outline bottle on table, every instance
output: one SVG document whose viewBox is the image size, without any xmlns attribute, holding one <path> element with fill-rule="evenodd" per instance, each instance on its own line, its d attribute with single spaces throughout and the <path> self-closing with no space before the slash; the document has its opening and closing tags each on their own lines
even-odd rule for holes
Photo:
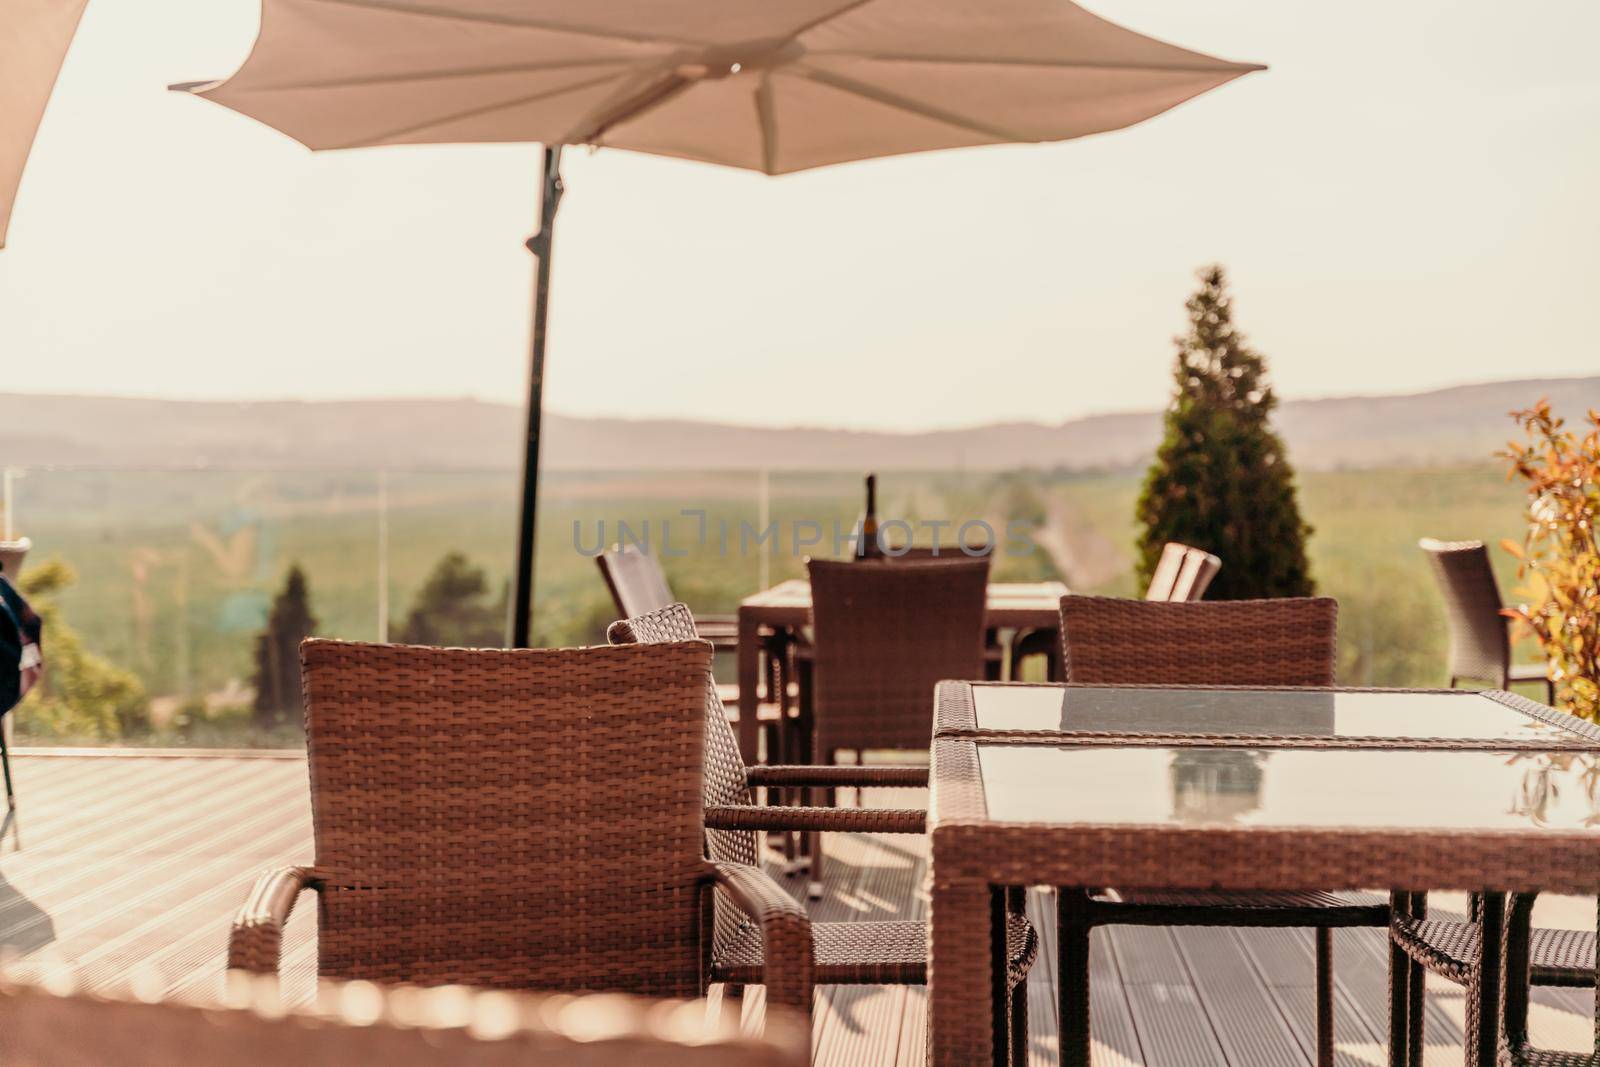
<svg viewBox="0 0 1600 1067">
<path fill-rule="evenodd" d="M 859 522 L 859 535 L 856 545 L 856 554 L 858 559 L 874 559 L 882 557 L 883 553 L 878 536 L 878 522 L 876 512 L 876 474 L 868 473 L 865 479 L 866 503 L 865 510 Z"/>
</svg>

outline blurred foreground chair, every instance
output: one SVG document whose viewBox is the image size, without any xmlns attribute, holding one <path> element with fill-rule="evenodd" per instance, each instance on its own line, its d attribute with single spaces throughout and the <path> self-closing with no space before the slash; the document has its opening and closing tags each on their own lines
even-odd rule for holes
<svg viewBox="0 0 1600 1067">
<path fill-rule="evenodd" d="M 228 995 L 219 1003 L 158 1002 L 0 982 L 0 1062 L 9 1067 L 170 1067 L 185 1063 L 205 1067 L 527 1067 L 541 1063 L 566 1067 L 805 1067 L 807 1042 L 803 1019 L 777 1008 L 770 1009 L 763 1038 L 741 1036 L 737 1020 L 724 1011 L 712 1020 L 703 1001 L 657 1001 L 617 995 L 539 996 L 453 987 L 383 987 L 364 982 L 324 982 L 311 1005 L 287 1010 L 279 1003 L 275 983 L 243 981 L 230 976 Z"/>
<path fill-rule="evenodd" d="M 522 650 L 442 649 L 311 640 L 302 645 L 316 866 L 285 868 L 262 877 L 233 922 L 229 966 L 256 973 L 276 973 L 284 923 L 303 890 L 318 894 L 318 975 L 374 981 L 697 997 L 710 982 L 711 893 L 760 930 L 762 953 L 745 979 L 765 985 L 768 1002 L 808 1012 L 812 1002 L 811 925 L 802 907 L 755 867 L 712 863 L 705 858 L 702 789 L 706 704 L 713 650 L 699 639 L 647 646 Z"/>
<path fill-rule="evenodd" d="M 1199 686 L 1207 685 L 1325 687 L 1335 684 L 1337 601 L 1325 597 L 1187 603 L 1067 596 L 1061 601 L 1063 656 L 1069 684 Z M 1094 894 L 1060 895 L 1058 906 L 1062 967 L 1072 966 L 1079 975 L 1077 988 L 1087 990 L 1089 931 L 1098 925 L 1148 925 L 1250 927 L 1313 927 L 1316 933 L 1317 1064 L 1332 1067 L 1334 1051 L 1332 928 L 1389 925 L 1388 901 L 1370 894 L 1173 891 L 1150 892 L 1130 889 Z M 1062 1021 L 1062 1062 L 1087 1062 L 1089 1004 L 1080 1004 Z M 1069 1037 L 1084 1058 L 1076 1061 L 1069 1051 Z"/>
<path fill-rule="evenodd" d="M 710 858 L 720 869 L 757 868 L 760 856 L 756 832 L 800 830 L 924 835 L 926 814 L 922 809 L 898 809 L 758 806 L 754 802 L 754 788 L 835 787 L 927 787 L 928 768 L 901 766 L 746 766 L 713 687 L 705 692 L 706 763 L 704 781 L 706 844 Z M 927 979 L 926 923 L 919 920 L 815 923 L 811 926 L 816 984 L 925 984 Z M 996 1007 L 995 1033 L 1010 1032 L 1013 1062 L 1021 1067 L 1027 1063 L 1026 975 L 1037 953 L 1037 936 L 1017 906 L 1008 914 L 1008 1003 Z M 745 916 L 718 906 L 711 978 L 736 985 L 756 981 L 762 961 L 761 933 Z M 675 642 L 696 631 L 692 614 L 678 603 L 665 610 L 618 621 L 607 632 L 612 642 Z M 931 714 L 932 687 L 926 695 Z"/>
<path fill-rule="evenodd" d="M 1445 602 L 1447 624 L 1450 638 L 1448 668 L 1452 689 L 1464 680 L 1480 682 L 1504 690 L 1519 682 L 1544 685 L 1547 704 L 1554 704 L 1554 686 L 1543 664 L 1514 665 L 1511 660 L 1510 619 L 1500 613 L 1504 606 L 1486 547 L 1481 541 L 1446 542 L 1424 537 L 1418 545 L 1428 555 Z"/>
<path fill-rule="evenodd" d="M 619 617 L 626 618 L 666 608 L 676 601 L 657 558 L 633 544 L 618 544 L 598 554 L 596 562 L 613 600 Z M 762 650 L 766 657 L 766 666 L 763 671 L 767 684 L 766 698 L 758 705 L 758 718 L 763 725 L 764 745 L 770 761 L 777 762 L 786 757 L 783 751 L 784 733 L 780 728 L 788 710 L 787 701 L 778 701 L 776 694 L 787 694 L 790 674 L 785 647 L 775 634 L 763 634 Z M 697 619 L 697 635 L 721 651 L 737 651 L 738 634 L 737 620 L 735 616 L 710 616 Z M 720 693 L 732 719 L 737 722 L 739 701 L 737 683 L 719 684 Z"/>
</svg>

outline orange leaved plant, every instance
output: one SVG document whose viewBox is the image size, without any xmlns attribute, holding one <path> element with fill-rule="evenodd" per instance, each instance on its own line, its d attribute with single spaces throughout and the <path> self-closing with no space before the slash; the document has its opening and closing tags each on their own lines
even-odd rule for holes
<svg viewBox="0 0 1600 1067">
<path fill-rule="evenodd" d="M 1503 457 L 1511 462 L 1510 477 L 1522 477 L 1528 488 L 1527 531 L 1523 544 L 1506 541 L 1502 546 L 1519 559 L 1520 604 L 1504 613 L 1524 624 L 1536 636 L 1547 658 L 1550 678 L 1555 682 L 1558 705 L 1570 713 L 1600 722 L 1600 545 L 1595 526 L 1600 517 L 1600 412 L 1589 410 L 1583 434 L 1567 428 L 1563 419 L 1554 416 L 1544 399 L 1531 408 L 1511 414 L 1526 433 L 1524 442 L 1512 442 Z"/>
</svg>

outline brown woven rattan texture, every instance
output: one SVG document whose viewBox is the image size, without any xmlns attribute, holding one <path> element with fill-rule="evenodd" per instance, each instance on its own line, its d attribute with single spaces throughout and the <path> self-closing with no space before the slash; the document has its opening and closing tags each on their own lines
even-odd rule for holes
<svg viewBox="0 0 1600 1067">
<path fill-rule="evenodd" d="M 895 809 L 767 807 L 754 804 L 752 778 L 768 785 L 925 786 L 927 772 L 920 768 L 803 766 L 745 768 L 713 687 L 706 694 L 705 728 L 707 732 L 705 782 L 707 847 L 714 861 L 754 867 L 759 852 L 753 830 L 818 829 L 864 832 L 924 833 L 925 812 Z M 816 982 L 831 984 L 920 984 L 926 981 L 926 936 L 922 924 L 907 922 L 820 923 L 812 927 Z M 756 983 L 764 959 L 761 932 L 733 911 L 719 910 L 712 968 L 717 981 Z M 665 610 L 613 623 L 608 635 L 612 641 L 673 641 L 694 630 L 694 619 L 687 608 L 678 603 Z M 1020 986 L 1037 952 L 1036 934 L 1022 916 L 1012 916 L 1008 925 L 1010 986 Z"/>
<path fill-rule="evenodd" d="M 1337 602 L 1326 597 L 1193 603 L 1145 601 L 1067 595 L 1061 602 L 1062 635 L 1065 681 L 1086 684 L 1155 684 L 1249 686 L 1330 686 L 1334 684 Z"/>
<path fill-rule="evenodd" d="M 1514 1063 L 1546 1067 L 1600 1064 L 1600 1017 L 1597 1013 L 1595 1054 L 1584 1054 L 1536 1049 L 1529 1044 L 1527 1032 L 1527 989 L 1529 985 L 1595 987 L 1598 937 L 1591 931 L 1531 927 L 1531 908 L 1537 894 L 1513 894 L 1507 910 L 1501 894 L 1474 895 L 1468 921 L 1428 919 L 1425 893 L 1398 894 L 1389 933 L 1396 964 L 1391 973 L 1396 998 L 1403 995 L 1413 1016 L 1407 1030 L 1405 1063 L 1418 1066 L 1422 1061 L 1423 1035 L 1420 1005 L 1424 969 L 1465 987 L 1465 1055 L 1467 1064 Z"/>
<path fill-rule="evenodd" d="M 275 971 L 281 928 L 302 887 L 319 892 L 319 974 L 398 982 L 695 996 L 703 990 L 709 883 L 718 884 L 767 933 L 769 999 L 810 1009 L 809 926 L 802 910 L 775 886 L 707 865 L 702 848 L 702 756 L 712 648 L 699 639 L 648 646 L 506 651 L 417 648 L 312 640 L 302 646 L 317 867 L 295 868 L 265 876 L 237 918 L 230 947 L 231 965 L 255 971 Z"/>
<path fill-rule="evenodd" d="M 926 749 L 931 735 L 931 696 L 938 681 L 949 678 L 984 678 L 985 603 L 988 578 L 988 559 L 893 563 L 810 561 L 809 568 L 813 599 L 815 752 L 823 762 L 831 762 L 831 753 L 843 749 Z"/>
<path fill-rule="evenodd" d="M 941 683 L 936 695 L 935 736 L 977 738 L 987 743 L 1049 743 L 1053 745 L 1106 745 L 1145 747 L 1230 747 L 1309 748 L 1524 751 L 1548 751 L 1565 748 L 1590 751 L 1600 745 L 1600 726 L 1513 693 L 1494 690 L 1477 691 L 1397 688 L 1299 687 L 1250 686 L 1252 692 L 1268 694 L 1275 689 L 1345 693 L 1453 694 L 1462 700 L 1490 699 L 1532 719 L 1561 728 L 1538 737 L 1516 738 L 1406 737 L 1357 735 L 1321 736 L 1299 734 L 1159 733 L 1129 734 L 1105 731 L 1005 730 L 982 729 L 978 722 L 971 683 L 960 682 Z M 1238 689 L 1234 686 L 1128 685 L 1120 689 L 1200 692 Z M 1075 683 L 1064 686 L 1034 684 L 1037 688 L 1070 689 Z"/>
<path fill-rule="evenodd" d="M 1553 1051 L 1534 1047 L 1529 1040 L 1528 1028 L 1529 984 L 1565 984 L 1595 986 L 1600 972 L 1600 958 L 1595 951 L 1600 938 L 1586 932 L 1532 930 L 1531 921 L 1536 894 L 1513 894 L 1510 900 L 1502 941 L 1503 981 L 1501 996 L 1501 1029 L 1497 1059 L 1508 1067 L 1596 1067 L 1600 1062 L 1600 1003 L 1596 1003 L 1594 1037 L 1590 1052 Z M 1473 946 L 1459 945 L 1470 959 Z"/>
<path fill-rule="evenodd" d="M 519 1067 L 543 1062 L 569 1067 L 804 1067 L 807 1042 L 801 1019 L 780 1009 L 768 1015 L 763 1038 L 743 1036 L 728 1012 L 713 1021 L 700 1001 L 652 1001 L 615 995 L 543 996 L 453 988 L 380 987 L 365 983 L 326 983 L 311 1007 L 284 1012 L 270 983 L 233 983 L 225 1003 L 196 1005 L 60 992 L 33 986 L 0 985 L 0 1061 L 8 1067 L 166 1067 L 186 1063 L 216 1067 L 347 1067 L 372 1063 L 391 1067 Z"/>
<path fill-rule="evenodd" d="M 1063 659 L 1068 683 L 1124 684 L 1332 686 L 1335 674 L 1337 602 L 1326 597 L 1208 603 L 1140 601 L 1068 596 L 1062 602 Z M 1097 925 L 1136 923 L 1205 926 L 1311 926 L 1317 928 L 1317 1033 L 1319 1066 L 1331 1067 L 1333 1060 L 1332 971 L 1330 926 L 1387 925 L 1388 902 L 1314 893 L 1262 897 L 1244 893 L 1212 893 L 1182 898 L 1167 894 L 1142 894 L 1136 889 L 1108 895 L 1077 895 L 1063 890 L 1057 919 L 1064 943 L 1078 938 L 1084 950 L 1071 955 L 1072 975 L 1063 972 L 1063 985 L 1088 982 L 1087 931 Z M 1086 1056 L 1088 1039 L 1087 994 L 1069 1003 L 1085 1013 L 1082 1019 L 1062 1019 L 1063 1043 L 1071 1036 Z"/>
</svg>

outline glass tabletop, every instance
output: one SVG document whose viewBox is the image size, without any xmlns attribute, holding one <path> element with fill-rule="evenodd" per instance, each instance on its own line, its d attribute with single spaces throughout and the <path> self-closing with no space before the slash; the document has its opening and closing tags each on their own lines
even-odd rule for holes
<svg viewBox="0 0 1600 1067">
<path fill-rule="evenodd" d="M 981 744 L 977 746 L 989 818 L 1003 822 L 1069 824 L 1269 826 L 1283 828 L 1355 827 L 1372 829 L 1503 830 L 1538 828 L 1600 831 L 1600 753 L 1432 750 L 1103 747 Z"/>
<path fill-rule="evenodd" d="M 972 686 L 979 730 L 1142 733 L 1167 735 L 1208 734 L 1327 737 L 1441 738 L 1558 744 L 1570 736 L 1559 727 L 1540 721 L 1480 694 L 1465 691 L 1421 693 L 1357 691 L 1188 690 L 1184 689 L 979 685 Z"/>
</svg>

